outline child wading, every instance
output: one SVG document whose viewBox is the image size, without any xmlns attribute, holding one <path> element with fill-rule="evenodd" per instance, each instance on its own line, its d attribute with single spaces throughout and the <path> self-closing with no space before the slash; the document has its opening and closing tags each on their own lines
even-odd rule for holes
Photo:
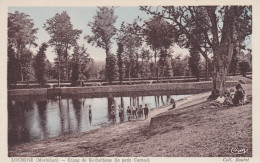
<svg viewBox="0 0 260 163">
<path fill-rule="evenodd" d="M 91 106 L 90 104 L 88 109 L 89 111 L 89 121 L 91 125 L 92 119 L 92 111 Z"/>
<path fill-rule="evenodd" d="M 128 122 L 130 120 L 131 114 L 131 110 L 129 106 L 127 108 L 127 112 Z"/>
<path fill-rule="evenodd" d="M 145 120 L 148 116 L 148 113 L 149 111 L 146 103 L 145 105 L 144 110 Z"/>
<path fill-rule="evenodd" d="M 143 110 L 142 105 L 139 106 L 140 112 L 140 117 L 143 118 Z"/>
<path fill-rule="evenodd" d="M 89 112 L 89 118 L 93 117 L 92 116 L 92 112 L 91 105 L 89 105 L 89 110 L 88 108 Z"/>
<path fill-rule="evenodd" d="M 136 109 L 135 105 L 132 106 L 132 111 L 133 117 L 136 117 L 137 119 L 137 115 L 136 113 L 137 107 Z"/>
<path fill-rule="evenodd" d="M 123 109 L 120 104 L 119 106 L 118 104 L 118 107 L 119 117 L 122 122 L 123 116 Z"/>
<path fill-rule="evenodd" d="M 110 114 L 113 122 L 115 122 L 116 118 L 116 115 L 114 106 L 112 105 L 111 109 L 111 113 Z"/>
</svg>

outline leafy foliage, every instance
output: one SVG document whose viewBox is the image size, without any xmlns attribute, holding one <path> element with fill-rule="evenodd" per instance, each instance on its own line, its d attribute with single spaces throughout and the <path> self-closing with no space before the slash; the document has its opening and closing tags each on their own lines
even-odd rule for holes
<svg viewBox="0 0 260 163">
<path fill-rule="evenodd" d="M 141 47 L 142 43 L 142 39 L 140 36 L 133 33 L 132 32 L 133 26 L 135 23 L 126 25 L 123 23 L 122 22 L 120 30 L 121 34 L 119 41 L 123 44 L 124 48 L 124 63 L 126 66 L 126 74 L 128 74 L 129 81 L 130 79 L 131 81 L 131 77 L 137 77 L 138 75 L 138 67 L 139 69 L 138 60 L 139 58 L 138 53 L 138 49 Z"/>
<path fill-rule="evenodd" d="M 37 46 L 36 42 L 34 41 L 38 38 L 34 35 L 36 34 L 38 29 L 36 28 L 34 28 L 34 24 L 32 19 L 29 18 L 29 15 L 24 14 L 26 13 L 21 13 L 17 11 L 14 12 L 16 13 L 8 13 L 8 45 L 14 47 L 19 56 L 23 48 L 25 48 L 26 45 L 32 45 Z"/>
<path fill-rule="evenodd" d="M 112 7 L 101 7 L 97 8 L 99 9 L 94 17 L 94 21 L 89 23 L 88 25 L 91 27 L 91 30 L 93 34 L 93 36 L 88 35 L 84 38 L 89 42 L 87 43 L 92 43 L 92 45 L 97 45 L 95 46 L 100 47 L 106 50 L 106 54 L 107 56 L 109 52 L 111 47 L 112 42 L 111 41 L 112 37 L 116 34 L 116 29 L 114 25 L 116 21 L 117 17 L 117 16 L 114 15 L 114 8 Z"/>
<path fill-rule="evenodd" d="M 239 65 L 239 69 L 241 73 L 241 76 L 242 74 L 245 78 L 246 74 L 246 71 L 247 73 L 250 69 L 250 65 L 249 62 L 248 62 L 244 60 L 242 61 L 240 61 L 238 65 Z"/>
<path fill-rule="evenodd" d="M 238 59 L 237 54 L 238 56 L 237 52 L 238 53 L 235 47 L 233 53 L 233 54 L 229 68 L 229 72 L 233 74 L 234 75 L 235 75 L 237 68 L 238 63 Z"/>
<path fill-rule="evenodd" d="M 45 43 L 43 43 L 39 49 L 39 50 L 35 58 L 34 66 L 35 72 L 35 76 L 37 80 L 41 87 L 42 86 L 46 83 L 46 77 L 45 79 L 46 75 L 46 52 L 48 45 Z"/>
<path fill-rule="evenodd" d="M 80 70 L 80 64 L 78 63 L 73 63 L 72 66 L 72 77 L 71 82 L 72 86 L 77 86 L 78 78 L 79 80 Z"/>
<path fill-rule="evenodd" d="M 64 60 L 63 61 L 65 60 L 66 66 L 66 76 L 68 80 L 68 54 L 67 50 L 72 46 L 74 46 L 77 44 L 77 40 L 82 32 L 81 30 L 73 29 L 73 25 L 71 23 L 70 18 L 66 11 L 65 11 L 60 14 L 58 13 L 53 17 L 47 20 L 47 21 L 43 26 L 50 36 L 50 40 L 47 42 L 52 46 L 54 46 L 58 56 L 58 61 L 59 65 L 59 69 L 61 65 L 65 63 L 60 61 Z M 60 79 L 60 73 L 59 75 L 59 81 Z"/>
<path fill-rule="evenodd" d="M 110 74 L 114 72 L 115 65 L 111 64 L 113 63 L 116 64 L 115 59 L 110 53 L 110 51 L 112 43 L 112 38 L 116 33 L 116 29 L 114 25 L 116 21 L 117 17 L 114 13 L 114 7 L 100 7 L 97 9 L 99 9 L 94 17 L 94 21 L 88 24 L 91 28 L 91 30 L 93 34 L 92 36 L 88 35 L 87 34 L 84 38 L 89 42 L 87 43 L 92 43 L 92 45 L 96 45 L 96 47 L 100 47 L 104 49 L 105 49 L 106 55 L 106 75 L 105 75 L 108 82 L 109 84 L 114 78 L 115 74 Z"/>
<path fill-rule="evenodd" d="M 36 38 L 35 34 L 36 34 L 38 29 L 34 28 L 34 24 L 32 19 L 29 18 L 29 15 L 16 11 L 13 13 L 8 13 L 8 68 L 9 84 L 12 83 L 16 83 L 17 80 L 22 80 L 27 79 L 28 81 L 31 76 L 32 71 L 31 70 L 31 63 L 32 53 L 27 49 L 27 45 L 31 45 L 38 46 L 35 42 Z"/>
<path fill-rule="evenodd" d="M 28 49 L 24 49 L 22 52 L 22 54 L 20 58 L 19 62 L 21 66 L 21 79 L 22 81 L 26 80 L 24 81 L 29 81 L 31 78 L 32 80 L 33 74 L 32 61 L 33 57 L 33 53 Z"/>
<path fill-rule="evenodd" d="M 10 86 L 10 84 L 16 84 L 17 80 L 18 80 L 19 72 L 18 61 L 15 56 L 15 52 L 13 48 L 10 46 L 8 46 L 8 75 L 7 73 L 8 77 L 7 78 L 8 82 L 8 86 Z"/>
<path fill-rule="evenodd" d="M 196 76 L 197 80 L 199 81 L 201 71 L 200 62 L 200 54 L 194 49 L 190 49 L 189 65 L 189 67 L 191 71 L 192 75 Z"/>
<path fill-rule="evenodd" d="M 161 49 L 161 57 L 160 62 L 162 66 L 162 73 L 164 73 L 164 67 L 166 60 L 168 56 L 167 50 L 173 42 L 174 40 L 175 28 L 161 17 L 162 16 L 154 16 L 154 17 L 150 19 L 151 20 L 145 22 L 145 28 L 143 32 L 145 36 L 147 44 L 151 46 L 152 50 L 154 50 L 155 69 L 157 77 L 157 81 L 158 79 L 158 67 L 156 61 L 157 57 L 157 50 Z"/>
<path fill-rule="evenodd" d="M 120 42 L 118 42 L 117 57 L 118 71 L 120 83 L 122 84 L 122 82 L 124 75 L 124 69 L 123 58 L 122 54 L 123 56 L 123 44 Z"/>
<path fill-rule="evenodd" d="M 111 54 L 109 54 L 106 58 L 106 70 L 105 68 L 106 76 L 107 81 L 108 79 L 108 84 L 111 84 L 113 80 L 115 80 L 117 77 L 117 66 L 116 59 L 115 55 Z"/>
<path fill-rule="evenodd" d="M 84 74 L 85 78 L 89 78 L 90 74 L 89 72 L 90 66 L 90 65 L 94 64 L 92 62 L 92 60 L 87 52 L 87 48 L 85 48 L 83 44 L 83 46 L 76 45 L 74 48 L 74 51 L 72 55 L 72 85 L 75 86 L 76 86 L 77 82 L 79 79 L 82 80 Z"/>
<path fill-rule="evenodd" d="M 175 34 L 176 34 L 175 38 L 179 45 L 189 47 L 193 47 L 197 49 L 204 57 L 204 58 L 208 60 L 207 51 L 212 51 L 213 55 L 214 68 L 213 75 L 213 80 L 212 80 L 214 92 L 218 92 L 215 90 L 219 90 L 221 95 L 225 92 L 225 81 L 227 73 L 227 70 L 231 61 L 233 53 L 233 49 L 236 45 L 245 40 L 245 38 L 252 33 L 252 6 L 179 6 L 181 7 L 167 6 L 159 7 L 155 8 L 147 6 L 141 6 L 140 9 L 146 12 L 155 16 L 166 20 L 174 26 L 176 30 Z"/>
</svg>

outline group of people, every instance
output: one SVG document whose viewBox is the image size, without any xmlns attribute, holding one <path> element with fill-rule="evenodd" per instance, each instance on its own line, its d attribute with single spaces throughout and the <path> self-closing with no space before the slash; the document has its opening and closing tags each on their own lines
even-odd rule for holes
<svg viewBox="0 0 260 163">
<path fill-rule="evenodd" d="M 139 118 L 143 118 L 143 117 L 147 118 L 148 116 L 148 114 L 149 110 L 147 105 L 146 103 L 144 108 L 143 109 L 142 105 L 137 106 L 133 105 L 130 109 L 130 106 L 128 106 L 126 111 L 128 119 L 129 122 L 131 118 L 135 118 L 135 119 Z M 110 116 L 111 116 L 112 121 L 116 121 L 116 111 L 114 105 L 112 105 L 111 108 Z M 124 110 L 121 105 L 118 105 L 118 114 L 121 121 L 123 120 L 124 114 Z"/>
<path fill-rule="evenodd" d="M 242 105 L 246 103 L 247 101 L 244 89 L 242 88 L 241 84 L 237 84 L 236 87 L 236 92 L 232 87 L 230 90 L 226 90 L 224 94 L 222 95 L 224 96 L 220 96 L 216 99 L 218 103 L 223 104 L 229 105 L 233 105 L 237 106 L 238 105 Z"/>
</svg>

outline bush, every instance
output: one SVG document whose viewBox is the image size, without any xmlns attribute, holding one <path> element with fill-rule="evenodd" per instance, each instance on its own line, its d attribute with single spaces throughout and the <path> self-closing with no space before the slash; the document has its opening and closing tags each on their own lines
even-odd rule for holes
<svg viewBox="0 0 260 163">
<path fill-rule="evenodd" d="M 246 71 L 247 73 L 250 69 L 250 65 L 249 62 L 245 61 L 240 61 L 239 64 L 239 68 L 241 75 L 245 76 L 244 77 L 246 76 Z"/>
</svg>

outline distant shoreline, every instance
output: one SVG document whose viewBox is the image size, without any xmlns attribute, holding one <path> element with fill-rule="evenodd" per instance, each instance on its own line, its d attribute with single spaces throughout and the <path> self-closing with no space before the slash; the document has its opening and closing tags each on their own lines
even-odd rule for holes
<svg viewBox="0 0 260 163">
<path fill-rule="evenodd" d="M 74 87 L 50 88 L 28 89 L 18 89 L 8 90 L 8 96 L 12 97 L 13 96 L 35 96 L 42 95 L 40 96 L 55 95 L 67 96 L 65 95 L 93 94 L 116 93 L 125 92 L 135 92 L 156 91 L 175 91 L 177 95 L 178 94 L 184 94 L 199 93 L 212 90 L 212 82 L 210 81 L 205 81 L 201 82 L 197 82 L 177 83 L 164 83 L 150 84 L 128 85 L 120 85 L 102 86 L 80 87 Z M 227 81 L 226 84 L 227 87 L 231 87 L 236 85 L 238 81 Z"/>
</svg>

